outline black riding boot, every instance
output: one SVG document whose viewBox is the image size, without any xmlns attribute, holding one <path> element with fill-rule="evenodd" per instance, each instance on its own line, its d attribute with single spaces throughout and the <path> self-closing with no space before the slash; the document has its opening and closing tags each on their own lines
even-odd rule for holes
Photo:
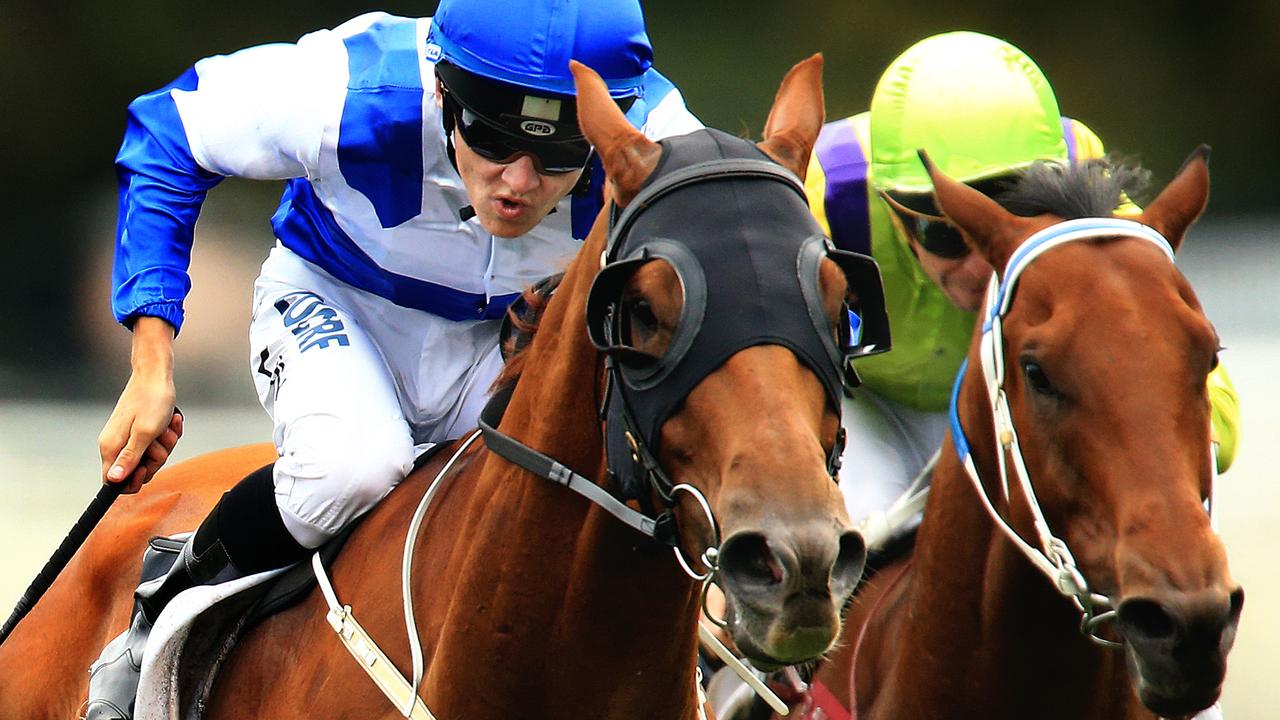
<svg viewBox="0 0 1280 720">
<path fill-rule="evenodd" d="M 245 478 L 223 496 L 194 534 L 178 550 L 175 541 L 157 537 L 144 554 L 142 582 L 136 590 L 133 618 L 129 629 L 109 643 L 90 670 L 91 678 L 85 720 L 129 720 L 133 717 L 143 652 L 152 627 L 167 604 L 178 594 L 197 585 L 210 584 L 289 565 L 303 558 L 308 551 L 294 540 L 284 525 L 274 500 L 273 465 L 265 466 Z"/>
</svg>

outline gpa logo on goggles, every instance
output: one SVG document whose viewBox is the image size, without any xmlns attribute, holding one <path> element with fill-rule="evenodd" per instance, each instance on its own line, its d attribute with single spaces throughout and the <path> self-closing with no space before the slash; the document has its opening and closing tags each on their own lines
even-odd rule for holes
<svg viewBox="0 0 1280 720">
<path fill-rule="evenodd" d="M 527 120 L 520 124 L 521 129 L 528 134 L 533 136 L 544 137 L 555 134 L 555 126 L 546 122 L 534 120 Z"/>
</svg>

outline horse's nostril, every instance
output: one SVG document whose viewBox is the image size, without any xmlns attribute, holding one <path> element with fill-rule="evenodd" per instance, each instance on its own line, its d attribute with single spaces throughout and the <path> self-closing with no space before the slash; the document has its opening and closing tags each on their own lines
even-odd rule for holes
<svg viewBox="0 0 1280 720">
<path fill-rule="evenodd" d="M 1238 588 L 1230 594 L 1230 610 L 1229 617 L 1232 624 L 1236 623 L 1241 615 L 1244 599 L 1244 593 L 1243 588 Z"/>
<path fill-rule="evenodd" d="M 867 552 L 865 541 L 862 535 L 854 530 L 841 534 L 839 541 L 839 550 L 832 573 L 833 583 L 846 585 L 850 593 L 861 577 L 866 562 Z M 843 592 L 846 588 L 840 588 Z"/>
<path fill-rule="evenodd" d="M 764 535 L 757 533 L 738 533 L 726 541 L 721 549 L 719 561 L 721 573 L 734 581 L 747 585 L 766 586 L 781 583 L 784 575 L 781 564 L 770 548 Z"/>
<path fill-rule="evenodd" d="M 1174 620 L 1158 602 L 1147 600 L 1136 599 L 1123 602 L 1117 612 L 1120 623 L 1141 637 L 1148 640 L 1160 640 L 1172 637 L 1177 626 Z"/>
</svg>

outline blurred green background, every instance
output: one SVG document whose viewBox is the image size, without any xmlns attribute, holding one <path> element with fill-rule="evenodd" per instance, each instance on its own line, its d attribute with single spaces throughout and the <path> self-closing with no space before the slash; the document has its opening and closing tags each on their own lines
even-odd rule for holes
<svg viewBox="0 0 1280 720">
<path fill-rule="evenodd" d="M 1272 77 L 1280 57 L 1280 2 L 1057 2 L 864 0 L 859 2 L 771 1 L 700 2 L 656 0 L 644 3 L 659 67 L 681 87 L 691 108 L 708 123 L 735 132 L 758 134 L 777 81 L 791 63 L 815 51 L 825 52 L 829 118 L 865 110 L 879 71 L 897 54 L 923 35 L 965 27 L 1004 36 L 1037 59 L 1057 90 L 1062 110 L 1089 123 L 1114 150 L 1137 156 L 1165 181 L 1193 147 L 1202 142 L 1213 144 L 1214 197 L 1211 216 L 1273 210 L 1280 148 L 1277 130 L 1280 86 Z M 0 395 L 80 396 L 106 392 L 83 371 L 98 349 L 77 331 L 77 325 L 111 324 L 106 297 L 101 286 L 85 284 L 87 274 L 102 272 L 97 253 L 112 240 L 113 157 L 123 129 L 125 106 L 134 96 L 169 82 L 198 58 L 268 41 L 286 41 L 374 8 L 409 15 L 430 15 L 435 2 L 389 2 L 380 6 L 331 0 L 300 2 L 185 2 L 4 0 L 0 5 L 0 164 L 5 176 L 0 208 L 8 271 L 0 289 L 6 342 L 0 345 Z M 233 212 L 263 241 L 279 187 L 232 182 L 214 193 L 239 208 Z"/>
<path fill-rule="evenodd" d="M 882 67 L 916 40 L 939 31 L 970 28 L 1007 38 L 1035 57 L 1056 89 L 1063 113 L 1085 120 L 1114 151 L 1143 160 L 1161 186 L 1200 142 L 1213 145 L 1213 200 L 1178 258 L 1231 351 L 1223 355 L 1241 393 L 1244 428 L 1239 458 L 1219 487 L 1217 518 L 1237 576 L 1249 593 L 1224 701 L 1228 719 L 1276 718 L 1272 658 L 1280 638 L 1280 574 L 1269 550 L 1276 544 L 1280 483 L 1273 482 L 1280 459 L 1280 377 L 1274 371 L 1280 352 L 1280 282 L 1280 205 L 1273 199 L 1280 166 L 1280 1 L 1048 2 L 867 0 L 860 2 L 650 0 L 644 3 L 659 68 L 680 86 L 691 109 L 707 123 L 735 133 L 758 136 L 777 83 L 791 64 L 816 51 L 825 53 L 828 118 L 864 111 Z M 170 82 L 198 58 L 265 42 L 286 41 L 376 8 L 404 15 L 430 15 L 436 2 L 368 4 L 323 0 L 188 2 L 0 0 L 0 238 L 7 263 L 0 304 L 0 543 L 9 558 L 0 574 L 0 613 L 10 608 L 97 488 L 100 475 L 95 438 L 128 374 L 128 333 L 112 322 L 108 299 L 115 216 L 114 158 L 131 98 Z M 270 439 L 271 424 L 256 402 L 247 365 L 251 283 L 273 240 L 267 221 L 279 197 L 280 184 L 231 181 L 212 191 L 197 229 L 187 321 L 177 347 L 177 384 L 188 427 L 174 460 L 223 446 Z"/>
</svg>

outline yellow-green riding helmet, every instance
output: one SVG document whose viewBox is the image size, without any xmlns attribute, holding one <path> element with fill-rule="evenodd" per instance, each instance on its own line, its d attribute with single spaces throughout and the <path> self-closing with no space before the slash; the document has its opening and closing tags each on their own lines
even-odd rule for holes
<svg viewBox="0 0 1280 720">
<path fill-rule="evenodd" d="M 923 147 L 940 170 L 953 178 L 976 185 L 1026 167 L 1038 160 L 1067 161 L 1068 154 L 1056 98 L 1043 73 L 1027 55 L 1008 42 L 976 32 L 958 31 L 932 36 L 916 43 L 892 62 L 878 83 L 870 109 L 871 180 L 875 189 L 898 199 L 923 201 L 922 213 L 933 207 L 928 194 L 933 185 L 916 152 Z"/>
</svg>

